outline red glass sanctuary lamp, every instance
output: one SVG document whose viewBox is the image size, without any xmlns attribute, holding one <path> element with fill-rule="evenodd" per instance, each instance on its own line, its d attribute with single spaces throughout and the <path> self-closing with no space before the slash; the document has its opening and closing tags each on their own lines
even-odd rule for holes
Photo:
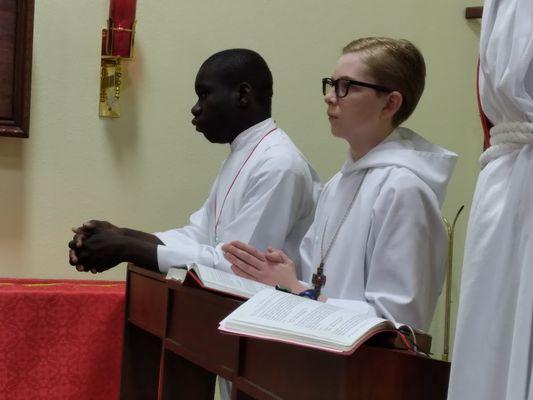
<svg viewBox="0 0 533 400">
<path fill-rule="evenodd" d="M 131 58 L 133 49 L 132 42 L 133 27 L 135 23 L 136 5 L 136 0 L 110 0 L 109 23 L 109 27 L 112 33 L 111 38 L 110 55 L 126 58 Z"/>
<path fill-rule="evenodd" d="M 136 0 L 110 0 L 109 16 L 107 29 L 102 29 L 102 51 L 100 96 L 99 115 L 102 117 L 120 117 L 120 112 L 119 108 L 120 90 L 122 79 L 122 60 L 132 60 L 134 51 Z"/>
</svg>

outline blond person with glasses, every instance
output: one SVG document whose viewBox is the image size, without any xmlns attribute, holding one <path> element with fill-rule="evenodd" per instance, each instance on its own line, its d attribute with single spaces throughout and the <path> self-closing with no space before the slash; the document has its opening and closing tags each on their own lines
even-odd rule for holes
<svg viewBox="0 0 533 400">
<path fill-rule="evenodd" d="M 428 330 L 443 282 L 447 247 L 447 234 L 441 218 L 440 209 L 456 159 L 456 155 L 429 142 L 411 130 L 400 126 L 413 112 L 422 94 L 425 81 L 425 66 L 422 54 L 409 41 L 386 38 L 362 38 L 349 43 L 338 60 L 332 76 L 322 80 L 322 87 L 332 134 L 345 140 L 349 147 L 347 158 L 341 169 L 325 186 L 321 194 L 313 223 L 300 245 L 301 263 L 297 265 L 278 249 L 259 250 L 240 242 L 232 242 L 222 247 L 235 274 L 273 285 L 279 285 L 295 294 L 409 324 L 420 329 Z M 309 283 L 304 286 L 297 278 Z"/>
</svg>

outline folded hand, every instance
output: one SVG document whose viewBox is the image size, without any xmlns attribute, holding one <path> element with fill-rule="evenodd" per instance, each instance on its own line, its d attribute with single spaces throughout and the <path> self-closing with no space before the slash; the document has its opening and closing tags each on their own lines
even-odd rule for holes
<svg viewBox="0 0 533 400">
<path fill-rule="evenodd" d="M 122 230 L 116 226 L 106 221 L 90 220 L 79 227 L 71 229 L 75 234 L 72 240 L 68 243 L 69 249 L 69 264 L 75 266 L 77 270 L 86 272 L 90 270 L 94 273 L 102 271 L 104 267 L 95 267 L 95 257 L 91 257 L 91 249 L 94 245 L 84 246 L 85 242 L 94 235 L 101 234 L 123 235 Z M 105 260 L 105 265 L 110 265 L 106 269 L 111 267 L 108 257 Z M 102 238 L 98 241 L 101 242 Z"/>
<path fill-rule="evenodd" d="M 269 248 L 267 252 L 263 252 L 253 247 L 239 241 L 236 241 L 225 244 L 222 249 L 225 253 L 225 257 L 232 265 L 232 270 L 236 275 L 261 282 L 273 286 L 280 285 L 289 289 L 294 292 L 298 292 L 305 289 L 298 281 L 294 262 L 281 250 Z"/>
</svg>

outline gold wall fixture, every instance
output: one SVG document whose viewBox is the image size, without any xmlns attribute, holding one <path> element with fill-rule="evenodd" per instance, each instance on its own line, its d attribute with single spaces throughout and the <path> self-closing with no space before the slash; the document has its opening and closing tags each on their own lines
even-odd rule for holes
<svg viewBox="0 0 533 400">
<path fill-rule="evenodd" d="M 120 116 L 120 109 L 121 87 L 123 80 L 123 61 L 132 61 L 134 57 L 135 27 L 136 27 L 135 15 L 136 7 L 136 0 L 110 0 L 110 15 L 107 28 L 102 29 L 102 38 L 101 61 L 99 107 L 99 116 L 115 118 Z"/>
</svg>

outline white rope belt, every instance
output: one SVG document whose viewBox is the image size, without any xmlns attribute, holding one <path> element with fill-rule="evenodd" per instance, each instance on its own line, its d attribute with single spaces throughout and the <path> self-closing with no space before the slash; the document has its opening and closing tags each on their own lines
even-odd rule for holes
<svg viewBox="0 0 533 400">
<path fill-rule="evenodd" d="M 520 149 L 526 145 L 533 145 L 533 123 L 523 122 L 511 122 L 509 123 L 502 123 L 495 126 L 490 130 L 491 141 L 491 146 L 481 155 L 480 159 L 481 167 L 483 168 L 490 162 L 501 156 Z"/>
</svg>

